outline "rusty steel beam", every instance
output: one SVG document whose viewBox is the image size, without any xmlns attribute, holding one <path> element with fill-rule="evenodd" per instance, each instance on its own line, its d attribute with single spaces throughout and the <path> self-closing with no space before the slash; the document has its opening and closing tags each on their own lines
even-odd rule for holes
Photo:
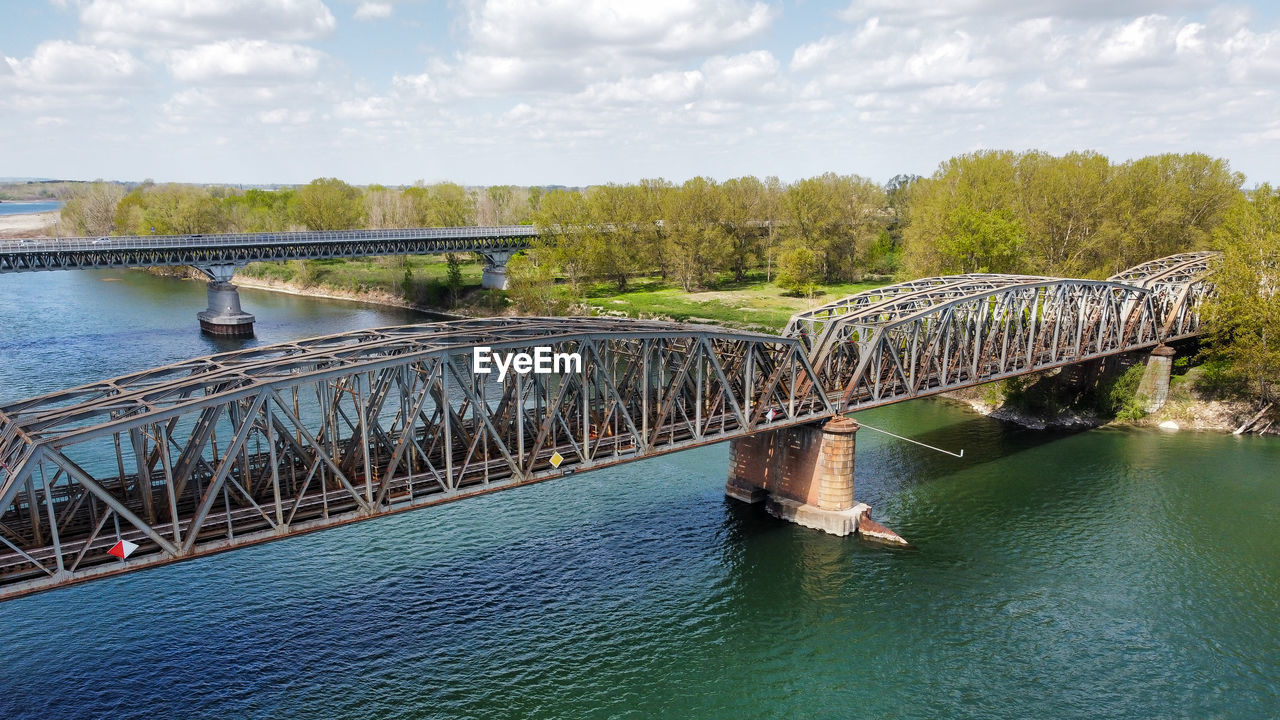
<svg viewBox="0 0 1280 720">
<path fill-rule="evenodd" d="M 823 420 L 834 414 L 798 341 L 683 324 L 585 318 L 523 318 L 458 321 L 349 333 L 202 358 L 4 405 L 0 412 L 0 591 L 5 598 L 323 528 L 739 437 L 761 430 Z M 482 344 L 498 352 L 533 352 L 537 346 L 579 355 L 582 365 L 571 372 L 498 376 L 473 373 L 473 350 Z M 106 553 L 120 539 L 140 546 L 125 562 Z"/>
<path fill-rule="evenodd" d="M 872 290 L 794 316 L 781 337 L 696 325 L 604 318 L 492 318 L 356 331 L 193 359 L 0 406 L 0 599 L 690 448 L 871 407 L 1139 349 L 1199 334 L 1198 304 L 1211 292 L 1213 254 L 1195 253 L 1154 261 L 1104 281 L 994 275 L 928 278 Z M 502 352 L 531 352 L 538 347 L 579 355 L 582 367 L 556 374 L 477 375 L 470 363 L 478 345 Z M 121 539 L 139 546 L 124 562 L 106 552 Z"/>
</svg>

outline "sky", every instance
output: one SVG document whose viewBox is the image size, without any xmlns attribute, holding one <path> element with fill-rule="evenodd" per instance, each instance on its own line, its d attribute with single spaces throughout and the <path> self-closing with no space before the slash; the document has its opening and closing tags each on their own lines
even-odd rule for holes
<svg viewBox="0 0 1280 720">
<path fill-rule="evenodd" d="M 1163 152 L 1202 152 L 1225 158 L 1253 184 L 1280 181 L 1280 13 L 1271 2 L 1223 3 L 1210 0 L 858 0 L 843 2 L 729 0 L 0 0 L 0 176 L 259 184 L 303 182 L 330 175 L 358 184 L 448 180 L 469 184 L 590 184 L 650 178 L 777 176 L 786 181 L 830 171 L 885 181 L 898 173 L 930 174 L 951 156 L 983 149 L 1096 150 L 1118 161 Z"/>
</svg>

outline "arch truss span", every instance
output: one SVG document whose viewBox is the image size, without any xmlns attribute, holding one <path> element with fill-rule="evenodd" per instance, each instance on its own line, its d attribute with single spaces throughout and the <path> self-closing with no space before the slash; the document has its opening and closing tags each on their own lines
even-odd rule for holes
<svg viewBox="0 0 1280 720">
<path fill-rule="evenodd" d="M 1110 277 L 1110 281 L 1134 285 L 1152 291 L 1158 314 L 1161 319 L 1161 342 L 1170 342 L 1190 338 L 1201 333 L 1199 307 L 1214 289 L 1210 276 L 1223 256 L 1218 251 L 1199 251 L 1169 256 L 1141 264 Z"/>
<path fill-rule="evenodd" d="M 4 405 L 0 416 L 0 598 L 500 489 L 743 436 L 757 431 L 823 420 L 834 415 L 802 345 L 795 340 L 695 325 L 606 319 L 522 318 L 457 321 L 355 332 L 210 356 Z M 476 373 L 476 348 L 489 347 L 490 356 L 546 352 L 566 359 L 550 373 Z M 121 539 L 137 547 L 124 561 L 110 554 Z"/>
<path fill-rule="evenodd" d="M 847 299 L 794 319 L 787 332 L 806 344 L 819 379 L 837 409 L 849 411 L 952 390 L 1155 345 L 1160 339 L 1160 319 L 1150 290 L 1114 282 L 1014 276 L 964 275 L 922 280 L 863 293 L 869 297 Z"/>
</svg>

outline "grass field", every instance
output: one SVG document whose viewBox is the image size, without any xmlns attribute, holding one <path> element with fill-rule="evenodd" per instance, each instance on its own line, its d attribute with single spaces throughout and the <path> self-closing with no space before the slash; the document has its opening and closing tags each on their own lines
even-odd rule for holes
<svg viewBox="0 0 1280 720">
<path fill-rule="evenodd" d="M 626 293 L 618 294 L 614 285 L 596 285 L 587 291 L 584 303 L 602 313 L 618 313 L 633 317 L 667 317 L 678 321 L 709 322 L 748 329 L 772 331 L 781 330 L 792 315 L 836 299 L 881 286 L 884 282 L 849 283 L 824 286 L 812 297 L 794 297 L 786 295 L 780 287 L 765 281 L 763 275 L 739 283 L 723 282 L 713 289 L 689 293 L 654 278 L 634 280 Z"/>
<path fill-rule="evenodd" d="M 619 293 L 611 282 L 588 285 L 581 301 L 589 312 L 640 318 L 669 318 L 676 321 L 705 322 L 760 331 L 780 331 L 794 313 L 886 283 L 882 282 L 847 283 L 824 286 L 812 297 L 791 297 L 759 273 L 740 283 L 724 279 L 712 288 L 690 293 L 658 278 L 637 278 L 630 283 L 627 293 Z M 240 271 L 247 276 L 356 293 L 377 292 L 404 297 L 405 268 L 401 258 L 354 258 L 298 262 L 253 263 Z M 411 301 L 428 308 L 445 308 L 447 264 L 443 255 L 408 256 L 407 260 L 412 276 Z M 486 315 L 497 307 L 494 297 L 477 292 L 484 264 L 468 256 L 462 266 L 465 304 Z"/>
<path fill-rule="evenodd" d="M 446 293 L 447 262 L 444 255 L 415 256 L 378 258 L 351 258 L 302 261 L 252 263 L 239 272 L 248 276 L 307 286 L 340 290 L 355 293 L 378 291 L 398 296 L 405 296 L 405 261 L 411 273 L 409 300 L 426 306 L 441 307 Z M 479 288 L 484 263 L 467 254 L 461 267 L 464 289 Z"/>
</svg>

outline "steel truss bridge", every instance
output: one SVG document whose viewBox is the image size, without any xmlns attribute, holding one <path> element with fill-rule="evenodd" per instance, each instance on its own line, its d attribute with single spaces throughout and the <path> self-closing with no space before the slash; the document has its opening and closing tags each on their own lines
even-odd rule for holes
<svg viewBox="0 0 1280 720">
<path fill-rule="evenodd" d="M 230 273 L 215 278 L 214 268 L 236 268 L 249 262 L 455 252 L 476 252 L 487 256 L 493 265 L 497 256 L 503 265 L 510 253 L 528 248 L 539 230 L 532 226 L 475 227 L 222 234 L 161 235 L 60 238 L 36 238 L 0 241 L 0 273 L 97 268 L 118 268 L 160 266 L 194 266 L 217 280 L 229 280 Z"/>
<path fill-rule="evenodd" d="M 1199 334 L 1197 305 L 1210 291 L 1211 253 L 1191 253 L 1144 264 L 1104 281 L 989 275 L 928 278 L 872 290 L 795 316 L 781 337 L 688 324 L 596 318 L 508 318 L 458 321 L 359 331 L 209 356 L 0 406 L 0 599 L 301 533 L 827 418 L 846 412 L 1145 348 Z M 579 355 L 581 370 L 555 374 L 475 374 L 472 351 L 481 345 L 502 353 L 533 352 L 537 346 Z M 125 561 L 107 553 L 120 539 L 139 546 Z"/>
</svg>

